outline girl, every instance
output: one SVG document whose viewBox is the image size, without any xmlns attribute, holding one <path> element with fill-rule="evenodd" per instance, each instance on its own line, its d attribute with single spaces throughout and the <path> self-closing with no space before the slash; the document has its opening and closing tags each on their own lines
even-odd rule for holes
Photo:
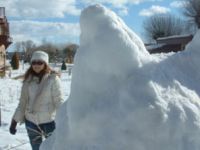
<svg viewBox="0 0 200 150">
<path fill-rule="evenodd" d="M 51 70 L 48 64 L 49 60 L 48 54 L 42 51 L 35 51 L 32 56 L 31 61 L 31 65 L 25 74 L 25 75 L 22 87 L 20 99 L 18 107 L 17 107 L 11 122 L 10 129 L 10 134 L 16 134 L 16 129 L 17 123 L 25 123 L 27 131 L 29 137 L 32 150 L 39 150 L 40 145 L 42 142 L 42 137 L 48 138 L 51 134 L 55 128 L 55 118 L 56 110 L 63 102 L 63 98 L 61 90 L 60 80 L 57 73 L 55 71 Z"/>
</svg>

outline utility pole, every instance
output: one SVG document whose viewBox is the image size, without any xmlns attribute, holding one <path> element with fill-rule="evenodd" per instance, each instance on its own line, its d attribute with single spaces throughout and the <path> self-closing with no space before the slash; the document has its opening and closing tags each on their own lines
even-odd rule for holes
<svg viewBox="0 0 200 150">
<path fill-rule="evenodd" d="M 23 61 L 22 59 L 23 63 L 23 71 L 25 68 L 25 64 L 26 52 L 26 48 L 23 44 Z"/>
<path fill-rule="evenodd" d="M 4 66 L 3 71 L 5 77 L 6 74 L 6 53 L 5 49 L 3 54 L 4 62 Z"/>
</svg>

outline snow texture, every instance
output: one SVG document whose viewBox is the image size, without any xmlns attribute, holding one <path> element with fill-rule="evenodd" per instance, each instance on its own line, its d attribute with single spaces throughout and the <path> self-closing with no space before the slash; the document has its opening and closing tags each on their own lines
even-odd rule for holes
<svg viewBox="0 0 200 150">
<path fill-rule="evenodd" d="M 199 49 L 200 45 L 200 31 L 197 32 L 193 39 L 182 52 L 169 54 L 164 57 L 149 54 L 140 38 L 126 26 L 124 22 L 114 13 L 101 5 L 92 5 L 82 11 L 80 19 L 81 32 L 80 39 L 80 47 L 76 55 L 71 86 L 71 92 L 67 101 L 62 107 L 57 115 L 57 128 L 53 135 L 42 145 L 41 150 L 134 150 L 200 150 L 200 88 L 199 84 L 200 78 L 200 53 Z"/>
</svg>

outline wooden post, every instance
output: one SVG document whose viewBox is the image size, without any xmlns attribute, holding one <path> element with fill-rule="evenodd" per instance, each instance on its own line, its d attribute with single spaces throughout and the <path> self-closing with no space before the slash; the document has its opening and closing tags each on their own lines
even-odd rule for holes
<svg viewBox="0 0 200 150">
<path fill-rule="evenodd" d="M 4 55 L 3 53 L 4 61 L 4 71 L 3 69 L 4 73 L 4 77 L 6 74 L 6 50 L 4 50 Z M 4 49 L 5 49 L 5 48 L 4 47 Z"/>
<path fill-rule="evenodd" d="M 4 45 L 0 45 L 0 76 L 3 77 L 5 76 L 6 62 L 6 57 L 5 52 L 6 54 L 5 50 L 5 46 Z"/>
</svg>

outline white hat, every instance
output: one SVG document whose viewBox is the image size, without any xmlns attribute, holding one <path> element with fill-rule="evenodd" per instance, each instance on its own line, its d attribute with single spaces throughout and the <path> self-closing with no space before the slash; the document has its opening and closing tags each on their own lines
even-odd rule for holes
<svg viewBox="0 0 200 150">
<path fill-rule="evenodd" d="M 32 56 L 31 61 L 32 62 L 35 60 L 41 60 L 45 62 L 47 65 L 49 62 L 49 57 L 47 53 L 43 51 L 35 51 Z"/>
</svg>

